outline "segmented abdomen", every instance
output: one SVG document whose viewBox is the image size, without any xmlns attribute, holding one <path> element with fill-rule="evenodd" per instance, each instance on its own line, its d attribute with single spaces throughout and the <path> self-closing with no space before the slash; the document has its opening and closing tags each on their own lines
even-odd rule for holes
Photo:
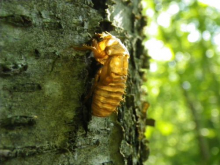
<svg viewBox="0 0 220 165">
<path fill-rule="evenodd" d="M 115 109 L 119 106 L 121 99 L 122 101 L 122 96 L 123 96 L 126 85 L 126 79 L 122 79 L 121 81 L 113 82 L 107 85 L 103 85 L 99 84 L 97 85 L 94 91 L 93 98 L 92 107 L 92 111 L 93 115 L 101 117 L 105 117 L 110 115 L 113 112 L 117 110 Z"/>
</svg>

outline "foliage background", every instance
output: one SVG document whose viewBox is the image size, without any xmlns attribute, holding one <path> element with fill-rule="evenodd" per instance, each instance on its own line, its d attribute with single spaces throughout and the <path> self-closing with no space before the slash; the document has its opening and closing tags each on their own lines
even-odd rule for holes
<svg viewBox="0 0 220 165">
<path fill-rule="evenodd" d="M 148 25 L 145 30 L 146 38 L 143 45 L 148 49 L 151 60 L 150 72 L 147 73 L 148 81 L 141 87 L 149 93 L 146 99 L 150 100 L 151 106 L 148 115 L 156 120 L 156 124 L 155 128 L 147 128 L 146 135 L 150 142 L 151 153 L 147 165 L 176 165 L 180 164 L 195 165 L 220 165 L 220 152 L 219 148 L 220 144 L 220 118 L 219 114 L 220 108 L 220 92 L 219 88 L 220 80 L 220 11 L 220 5 L 218 1 L 212 0 L 208 1 L 204 0 L 179 0 L 175 1 L 163 0 L 142 0 L 143 8 L 143 15 L 147 15 Z"/>
</svg>

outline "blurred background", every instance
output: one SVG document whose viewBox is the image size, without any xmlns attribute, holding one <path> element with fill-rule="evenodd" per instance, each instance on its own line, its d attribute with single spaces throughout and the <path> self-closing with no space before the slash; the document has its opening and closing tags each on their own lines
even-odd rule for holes
<svg viewBox="0 0 220 165">
<path fill-rule="evenodd" d="M 147 26 L 144 30 L 147 37 L 144 43 L 151 58 L 150 71 L 147 72 L 147 82 L 142 87 L 148 94 L 145 99 L 150 101 L 150 107 L 148 111 L 148 117 L 157 120 L 154 128 L 147 127 L 146 136 L 150 143 L 150 156 L 146 164 L 149 165 L 220 165 L 220 68 L 220 0 L 178 0 L 174 1 L 168 0 L 142 0 L 143 9 L 143 13 L 147 18 Z"/>
</svg>

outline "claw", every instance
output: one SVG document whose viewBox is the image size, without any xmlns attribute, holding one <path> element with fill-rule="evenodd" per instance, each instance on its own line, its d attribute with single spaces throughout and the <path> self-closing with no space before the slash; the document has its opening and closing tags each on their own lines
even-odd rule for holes
<svg viewBox="0 0 220 165">
<path fill-rule="evenodd" d="M 91 50 L 95 50 L 95 47 L 89 46 L 84 44 L 83 46 L 72 46 L 75 50 L 82 51 Z"/>
</svg>

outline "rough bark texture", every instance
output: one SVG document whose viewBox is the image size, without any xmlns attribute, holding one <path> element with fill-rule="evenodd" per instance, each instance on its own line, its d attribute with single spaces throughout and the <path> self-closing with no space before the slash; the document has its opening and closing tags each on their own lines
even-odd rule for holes
<svg viewBox="0 0 220 165">
<path fill-rule="evenodd" d="M 74 0 L 4 0 L 0 0 L 0 7 L 0 93 L 0 163 L 7 165 L 23 165 L 27 164 L 56 165 L 60 164 L 73 165 L 107 165 L 111 164 L 118 165 L 131 164 L 135 165 L 142 164 L 149 154 L 143 134 L 145 127 L 146 115 L 140 99 L 142 75 L 141 69 L 147 67 L 147 57 L 143 53 L 141 42 L 143 37 L 141 32 L 144 24 L 139 1 L 115 0 L 104 1 Z M 129 75 L 125 100 L 117 112 L 106 118 L 91 117 L 90 107 L 84 104 L 82 98 L 86 95 L 87 89 L 92 81 L 91 70 L 95 69 L 87 53 L 74 51 L 70 46 L 81 45 L 90 41 L 95 32 L 106 31 L 118 36 L 128 48 L 130 53 Z"/>
</svg>

